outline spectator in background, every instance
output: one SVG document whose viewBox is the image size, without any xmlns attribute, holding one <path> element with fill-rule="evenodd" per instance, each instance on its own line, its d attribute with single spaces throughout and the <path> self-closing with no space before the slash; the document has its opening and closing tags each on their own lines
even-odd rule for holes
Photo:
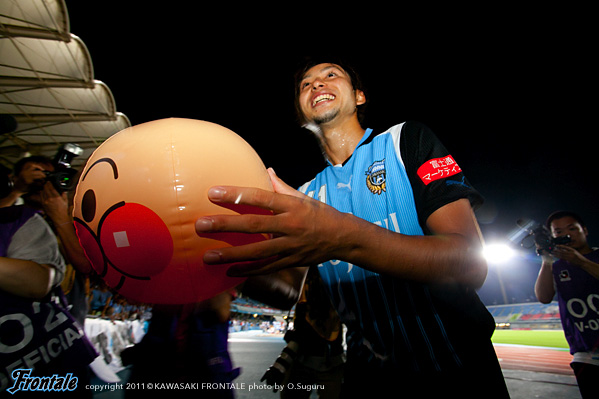
<svg viewBox="0 0 599 399">
<path fill-rule="evenodd" d="M 541 250 L 542 264 L 535 285 L 535 293 L 539 302 L 548 303 L 557 295 L 563 329 L 573 357 L 571 366 L 575 373 L 581 394 L 583 398 L 599 398 L 599 337 L 599 330 L 591 328 L 596 321 L 599 310 L 599 250 L 590 247 L 587 240 L 588 231 L 581 217 L 570 211 L 558 211 L 549 216 L 545 224 L 554 238 L 570 235 L 570 243 L 563 245 L 558 245 L 550 251 Z"/>
<path fill-rule="evenodd" d="M 110 315 L 110 319 L 113 321 L 117 320 L 124 321 L 129 318 L 129 311 L 130 307 L 127 304 L 125 298 L 118 294 L 114 294 L 112 298 L 109 311 Z"/>
<path fill-rule="evenodd" d="M 234 368 L 228 352 L 228 332 L 231 303 L 233 299 L 233 291 L 226 291 L 202 302 L 183 305 L 154 305 L 148 330 L 139 344 L 127 349 L 120 354 L 124 365 L 132 365 L 129 383 L 155 383 L 160 382 L 169 383 L 224 383 L 218 389 L 202 390 L 185 390 L 177 392 L 177 397 L 233 399 L 234 391 L 229 384 L 240 374 L 240 368 Z M 146 398 L 148 393 L 141 390 L 126 390 L 126 398 Z"/>
<path fill-rule="evenodd" d="M 96 315 L 102 317 L 106 317 L 109 308 L 111 303 L 112 295 L 106 284 L 102 281 L 99 281 L 91 290 L 89 300 L 89 307 L 91 315 Z"/>
</svg>

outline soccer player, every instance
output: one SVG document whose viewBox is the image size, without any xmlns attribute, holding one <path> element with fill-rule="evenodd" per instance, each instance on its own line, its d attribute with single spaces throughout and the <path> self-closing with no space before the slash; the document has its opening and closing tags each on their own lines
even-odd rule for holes
<svg viewBox="0 0 599 399">
<path fill-rule="evenodd" d="M 211 216 L 199 219 L 196 225 L 197 233 L 227 231 L 272 233 L 274 238 L 257 244 L 207 251 L 203 261 L 214 264 L 256 260 L 254 264 L 234 265 L 228 271 L 234 275 L 256 275 L 310 265 L 317 267 L 341 318 L 347 327 L 347 360 L 343 391 L 356 396 L 383 394 L 393 390 L 406 397 L 434 397 L 454 394 L 461 397 L 509 397 L 490 338 L 494 329 L 494 320 L 475 293 L 486 279 L 487 266 L 482 255 L 482 239 L 472 208 L 481 202 L 481 197 L 469 184 L 457 162 L 427 127 L 417 122 L 400 123 L 380 133 L 361 127 L 358 110 L 366 101 L 366 94 L 352 68 L 339 62 L 312 62 L 302 69 L 296 84 L 296 104 L 303 126 L 314 132 L 330 165 L 296 192 L 270 172 L 276 192 L 236 187 L 213 187 L 209 193 L 210 200 L 219 204 L 238 202 L 270 209 L 274 215 Z"/>
</svg>

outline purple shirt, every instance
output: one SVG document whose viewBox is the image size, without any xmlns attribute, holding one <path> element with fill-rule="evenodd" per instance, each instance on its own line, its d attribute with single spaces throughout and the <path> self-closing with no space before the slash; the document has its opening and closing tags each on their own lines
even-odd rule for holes
<svg viewBox="0 0 599 399">
<path fill-rule="evenodd" d="M 581 268 L 563 260 L 558 260 L 553 265 L 553 273 L 556 286 L 561 319 L 566 338 L 569 344 L 571 353 L 590 351 L 599 348 L 599 281 Z M 590 260 L 599 264 L 599 249 L 584 256 Z"/>
</svg>

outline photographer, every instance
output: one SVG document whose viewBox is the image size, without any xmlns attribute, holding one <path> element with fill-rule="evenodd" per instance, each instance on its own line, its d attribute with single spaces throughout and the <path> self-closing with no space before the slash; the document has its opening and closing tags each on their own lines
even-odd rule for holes
<svg viewBox="0 0 599 399">
<path fill-rule="evenodd" d="M 56 240 L 49 227 L 43 220 L 38 213 L 29 207 L 15 205 L 21 198 L 31 192 L 39 191 L 43 186 L 46 177 L 44 173 L 45 168 L 51 167 L 51 163 L 43 157 L 35 158 L 31 160 L 23 160 L 15 166 L 14 184 L 11 191 L 4 198 L 0 199 L 0 208 L 2 208 L 2 230 L 3 245 L 9 257 L 3 258 L 0 270 L 0 289 L 21 296 L 37 299 L 44 297 L 53 285 L 57 285 L 62 280 L 64 272 L 64 262 L 56 244 Z M 40 263 L 30 260 L 14 259 L 10 258 L 11 250 L 19 251 L 21 247 L 27 253 L 22 256 L 36 258 L 38 253 L 46 260 Z M 31 231 L 27 235 L 23 235 L 23 243 L 15 241 L 21 236 L 21 231 Z M 12 223 L 11 230 L 8 230 L 8 222 Z M 13 223 L 22 223 L 18 226 Z"/>
<path fill-rule="evenodd" d="M 13 184 L 7 186 L 0 201 L 0 318 L 4 337 L 14 350 L 0 352 L 0 391 L 11 386 L 14 369 L 25 369 L 37 376 L 65 376 L 71 373 L 79 382 L 73 394 L 83 398 L 86 393 L 84 389 L 89 371 L 87 366 L 97 355 L 84 334 L 81 326 L 67 310 L 67 304 L 60 286 L 65 274 L 65 261 L 59 249 L 57 238 L 48 222 L 53 223 L 58 231 L 69 231 L 64 227 L 72 226 L 66 204 L 66 194 L 60 195 L 48 180 L 47 172 L 55 170 L 52 162 L 44 157 L 35 156 L 22 159 L 15 166 L 14 176 L 9 177 Z M 59 348 L 52 346 L 54 342 L 66 342 Z M 60 235 L 61 241 L 69 240 L 68 235 Z M 48 221 L 44 219 L 41 210 L 45 211 Z"/>
<path fill-rule="evenodd" d="M 599 398 L 599 386 L 596 381 L 599 376 L 599 251 L 590 247 L 587 241 L 588 230 L 580 217 L 572 212 L 560 211 L 550 215 L 545 223 L 554 238 L 569 236 L 571 241 L 564 245 L 557 245 L 550 250 L 541 250 L 542 264 L 535 286 L 535 294 L 541 303 L 550 303 L 556 293 L 563 327 L 573 358 L 571 365 L 575 373 L 581 394 L 583 398 Z"/>
<path fill-rule="evenodd" d="M 50 170 L 54 170 L 52 163 L 48 158 L 41 156 L 31 156 L 20 160 L 15 164 L 13 176 L 9 177 L 11 184 L 7 187 L 8 191 L 0 200 L 0 207 L 5 207 L 17 204 L 23 202 L 23 197 L 36 194 L 43 189 L 46 179 L 45 171 Z"/>
<path fill-rule="evenodd" d="M 332 399 L 340 397 L 345 359 L 343 344 L 342 324 L 326 293 L 326 289 L 317 270 L 312 267 L 308 272 L 300 298 L 295 308 L 294 327 L 285 333 L 285 340 L 288 344 L 274 363 L 260 379 L 275 387 L 280 386 L 282 399 L 298 399 L 311 397 L 311 391 L 315 390 L 319 399 Z M 308 389 L 284 389 L 288 386 L 293 387 L 304 386 Z"/>
<path fill-rule="evenodd" d="M 77 238 L 68 202 L 68 191 L 72 186 L 63 187 L 53 179 L 56 170 L 67 170 L 68 163 L 58 164 L 43 156 L 30 156 L 20 160 L 15 164 L 12 179 L 12 188 L 6 196 L 0 199 L 0 207 L 23 203 L 28 207 L 40 211 L 51 227 L 58 240 L 62 255 L 66 258 L 67 263 L 62 286 L 64 291 L 71 306 L 70 311 L 79 323 L 83 325 L 87 313 L 86 288 L 86 279 L 92 268 Z M 57 154 L 56 158 L 64 161 L 66 151 L 62 148 Z M 71 158 L 77 155 L 73 154 L 66 154 Z M 71 174 L 75 171 L 68 169 Z"/>
</svg>

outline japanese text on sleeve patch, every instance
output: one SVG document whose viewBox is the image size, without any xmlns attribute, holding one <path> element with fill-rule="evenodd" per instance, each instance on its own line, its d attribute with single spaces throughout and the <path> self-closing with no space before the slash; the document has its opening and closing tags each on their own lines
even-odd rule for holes
<svg viewBox="0 0 599 399">
<path fill-rule="evenodd" d="M 462 171 L 451 155 L 449 155 L 444 157 L 432 159 L 422 164 L 416 172 L 426 186 L 427 185 L 436 180 L 454 175 L 459 173 Z"/>
</svg>

